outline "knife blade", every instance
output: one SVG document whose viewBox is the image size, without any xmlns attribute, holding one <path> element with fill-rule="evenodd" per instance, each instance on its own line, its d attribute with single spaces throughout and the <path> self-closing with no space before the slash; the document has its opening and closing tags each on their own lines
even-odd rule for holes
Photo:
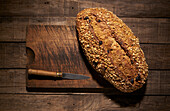
<svg viewBox="0 0 170 111">
<path fill-rule="evenodd" d="M 68 73 L 58 72 L 54 72 L 42 70 L 30 69 L 28 69 L 28 74 L 31 75 L 47 76 L 54 77 L 58 77 L 56 78 L 60 77 L 58 78 L 69 79 L 76 80 L 89 79 L 90 77 L 84 75 L 76 74 Z"/>
</svg>

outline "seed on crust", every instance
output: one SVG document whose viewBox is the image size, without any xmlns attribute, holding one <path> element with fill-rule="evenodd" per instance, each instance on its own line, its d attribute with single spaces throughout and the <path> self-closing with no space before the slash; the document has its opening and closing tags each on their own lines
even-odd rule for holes
<svg viewBox="0 0 170 111">
<path fill-rule="evenodd" d="M 137 78 L 136 76 L 136 81 L 140 80 L 140 74 L 138 74 Z"/>
<path fill-rule="evenodd" d="M 87 16 L 83 19 L 86 20 L 90 18 Z"/>
<path fill-rule="evenodd" d="M 101 41 L 99 41 L 99 45 L 102 45 L 103 42 Z"/>
<path fill-rule="evenodd" d="M 129 81 L 133 84 L 134 83 L 134 79 L 132 79 Z"/>
<path fill-rule="evenodd" d="M 96 21 L 100 23 L 102 21 L 99 19 Z"/>
</svg>

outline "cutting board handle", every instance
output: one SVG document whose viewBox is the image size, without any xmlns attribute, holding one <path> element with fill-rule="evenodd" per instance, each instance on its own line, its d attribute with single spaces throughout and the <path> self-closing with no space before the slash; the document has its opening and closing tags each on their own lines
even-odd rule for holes
<svg viewBox="0 0 170 111">
<path fill-rule="evenodd" d="M 62 77 L 62 73 L 54 72 L 41 70 L 32 69 L 28 69 L 28 74 L 31 75 L 35 75 L 44 76 L 57 77 Z"/>
<path fill-rule="evenodd" d="M 35 53 L 32 48 L 27 46 L 26 48 L 27 60 L 27 65 L 28 65 L 32 64 L 35 60 Z"/>
</svg>

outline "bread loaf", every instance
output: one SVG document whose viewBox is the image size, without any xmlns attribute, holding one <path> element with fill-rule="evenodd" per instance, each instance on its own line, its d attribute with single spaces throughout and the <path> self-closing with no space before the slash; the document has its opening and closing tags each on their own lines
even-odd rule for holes
<svg viewBox="0 0 170 111">
<path fill-rule="evenodd" d="M 144 54 L 139 44 L 139 39 L 135 36 L 134 35 L 130 28 L 119 18 L 114 14 L 106 9 L 102 8 L 88 8 L 90 9 L 85 9 L 82 11 L 78 13 L 76 20 L 76 24 L 79 37 L 78 37 L 82 48 L 87 59 L 93 68 L 98 72 L 108 81 L 112 84 L 118 89 L 123 92 L 132 92 L 140 88 L 145 84 L 147 76 L 148 76 L 148 66 L 145 59 Z"/>
</svg>

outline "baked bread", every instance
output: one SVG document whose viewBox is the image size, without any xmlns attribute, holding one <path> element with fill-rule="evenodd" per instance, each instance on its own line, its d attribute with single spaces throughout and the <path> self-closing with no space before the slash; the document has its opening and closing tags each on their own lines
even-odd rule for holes
<svg viewBox="0 0 170 111">
<path fill-rule="evenodd" d="M 123 92 L 132 92 L 142 87 L 148 75 L 148 66 L 145 59 L 144 54 L 139 44 L 139 39 L 135 36 L 134 35 L 130 28 L 119 18 L 114 14 L 106 9 L 102 8 L 89 8 L 83 10 L 77 14 L 76 23 L 78 33 L 79 37 L 78 37 L 82 48 L 87 59 L 93 68 L 98 72 L 108 81 L 112 84 L 118 89 Z"/>
</svg>

